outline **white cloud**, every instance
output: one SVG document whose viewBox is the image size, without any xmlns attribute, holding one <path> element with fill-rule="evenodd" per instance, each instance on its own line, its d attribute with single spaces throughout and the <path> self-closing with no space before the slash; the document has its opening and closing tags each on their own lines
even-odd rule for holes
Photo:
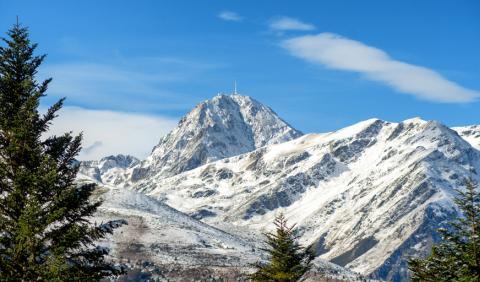
<svg viewBox="0 0 480 282">
<path fill-rule="evenodd" d="M 449 80 L 433 70 L 423 67 L 395 60 L 385 52 L 377 48 L 366 45 L 361 42 L 353 40 L 332 33 L 321 33 L 317 35 L 300 36 L 284 41 L 282 46 L 293 55 L 312 63 L 319 64 L 334 69 L 358 72 L 369 79 L 384 83 L 400 92 L 413 95 L 419 98 L 436 102 L 457 103 L 462 103 L 475 101 L 480 96 L 480 92 L 465 88 Z"/>
<path fill-rule="evenodd" d="M 76 107 L 65 107 L 59 112 L 59 116 L 55 119 L 47 135 L 60 135 L 66 132 L 72 131 L 76 134 L 83 132 L 84 136 L 83 145 L 83 149 L 79 156 L 79 160 L 95 160 L 108 155 L 119 154 L 129 154 L 141 158 L 147 156 L 162 136 L 169 132 L 177 123 L 176 119 L 164 117 L 114 111 L 100 110 L 93 110 Z"/>
<path fill-rule="evenodd" d="M 231 11 L 223 11 L 218 14 L 218 16 L 219 18 L 227 21 L 234 21 L 238 22 L 243 20 L 243 18 L 236 13 Z"/>
<path fill-rule="evenodd" d="M 295 30 L 302 31 L 307 31 L 314 30 L 315 26 L 311 24 L 307 23 L 305 23 L 297 19 L 288 17 L 281 17 L 270 22 L 270 27 L 272 30 L 281 31 Z"/>
</svg>

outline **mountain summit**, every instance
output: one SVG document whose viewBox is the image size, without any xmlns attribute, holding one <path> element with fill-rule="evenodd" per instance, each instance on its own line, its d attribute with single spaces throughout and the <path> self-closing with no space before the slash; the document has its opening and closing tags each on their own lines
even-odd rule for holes
<svg viewBox="0 0 480 282">
<path fill-rule="evenodd" d="M 276 144 L 292 140 L 303 135 L 300 131 L 293 128 L 268 107 L 247 96 L 235 95 L 217 95 L 213 99 L 202 102 L 180 120 L 176 128 L 160 140 L 159 144 L 155 146 L 150 156 L 132 171 L 131 180 L 135 182 L 148 176 L 159 174 L 166 176 L 170 176 L 193 169 L 210 162 L 246 153 L 267 145 Z"/>
</svg>

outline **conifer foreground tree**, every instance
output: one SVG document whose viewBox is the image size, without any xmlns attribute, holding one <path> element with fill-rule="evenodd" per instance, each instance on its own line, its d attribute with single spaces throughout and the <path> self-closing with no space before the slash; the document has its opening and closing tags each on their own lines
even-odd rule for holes
<svg viewBox="0 0 480 282">
<path fill-rule="evenodd" d="M 70 133 L 45 138 L 48 128 L 63 103 L 63 99 L 57 102 L 42 115 L 38 111 L 40 99 L 44 96 L 51 78 L 40 83 L 35 80 L 37 70 L 46 56 L 35 56 L 34 51 L 37 45 L 30 42 L 27 29 L 17 24 L 7 33 L 8 37 L 3 39 L 3 46 L 0 45 L 0 281 L 94 281 L 106 276 L 118 274 L 122 271 L 104 259 L 108 251 L 94 244 L 124 221 L 109 222 L 101 225 L 90 224 L 89 218 L 96 210 L 100 203 L 89 202 L 89 197 L 95 188 L 94 184 L 76 185 L 74 180 L 79 168 L 74 159 L 81 149 L 81 136 L 74 136 Z"/>
<path fill-rule="evenodd" d="M 413 281 L 433 281 L 437 282 L 446 281 L 480 281 L 480 193 L 477 188 L 477 184 L 471 178 L 465 181 L 465 190 L 457 189 L 457 195 L 455 202 L 464 215 L 450 223 L 448 228 L 438 229 L 442 237 L 442 242 L 433 246 L 431 255 L 424 259 L 410 259 L 409 264 Z"/>
<path fill-rule="evenodd" d="M 265 234 L 268 247 L 266 250 L 270 257 L 270 261 L 266 264 L 258 263 L 255 266 L 257 269 L 255 273 L 250 276 L 253 281 L 278 282 L 288 282 L 299 281 L 302 277 L 311 267 L 311 262 L 314 258 L 313 254 L 308 248 L 306 249 L 299 245 L 298 238 L 296 234 L 295 225 L 288 227 L 286 218 L 281 213 L 274 221 L 276 228 L 275 234 L 270 232 Z"/>
</svg>

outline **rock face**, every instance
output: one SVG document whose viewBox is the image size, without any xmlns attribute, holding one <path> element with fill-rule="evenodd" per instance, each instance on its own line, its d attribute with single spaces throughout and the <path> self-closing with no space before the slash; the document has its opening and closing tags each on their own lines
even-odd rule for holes
<svg viewBox="0 0 480 282">
<path fill-rule="evenodd" d="M 167 135 L 161 139 L 148 158 L 132 170 L 130 177 L 133 182 L 155 175 L 170 176 L 193 169 L 206 163 L 249 152 L 266 145 L 281 143 L 300 137 L 303 133 L 294 129 L 281 119 L 269 108 L 249 97 L 237 95 L 219 95 L 211 99 L 198 104 L 193 110 L 180 120 L 178 126 Z"/>
</svg>

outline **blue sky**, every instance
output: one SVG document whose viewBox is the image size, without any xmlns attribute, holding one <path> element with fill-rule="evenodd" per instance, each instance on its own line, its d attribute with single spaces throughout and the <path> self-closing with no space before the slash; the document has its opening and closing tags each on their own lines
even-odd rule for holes
<svg viewBox="0 0 480 282">
<path fill-rule="evenodd" d="M 438 120 L 450 126 L 480 124 L 480 1 L 348 1 L 10 1 L 0 0 L 0 30 L 6 31 L 19 15 L 21 23 L 29 26 L 33 40 L 39 43 L 39 52 L 48 53 L 48 57 L 40 73 L 41 77 L 54 76 L 49 97 L 43 101 L 45 106 L 62 96 L 67 96 L 67 107 L 57 130 L 72 128 L 85 131 L 86 137 L 84 158 L 95 158 L 101 155 L 123 151 L 142 157 L 177 120 L 198 102 L 210 98 L 219 92 L 231 92 L 233 81 L 237 80 L 240 93 L 251 96 L 268 105 L 293 126 L 305 132 L 321 132 L 335 130 L 362 120 L 375 117 L 391 121 L 399 121 L 416 116 Z M 127 131 L 148 141 L 137 145 L 134 139 L 118 138 Z M 82 118 L 82 110 L 89 115 Z"/>
</svg>

